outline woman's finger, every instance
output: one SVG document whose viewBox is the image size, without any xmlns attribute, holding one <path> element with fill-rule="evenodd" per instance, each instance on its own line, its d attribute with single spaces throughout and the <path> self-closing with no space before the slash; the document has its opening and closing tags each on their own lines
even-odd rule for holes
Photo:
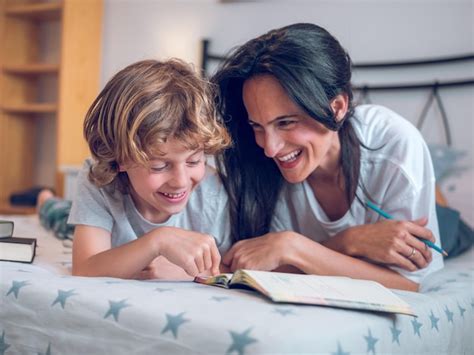
<svg viewBox="0 0 474 355">
<path fill-rule="evenodd" d="M 227 251 L 222 260 L 222 262 L 223 264 L 228 266 L 232 264 L 234 257 L 234 255 L 237 249 L 237 245 L 233 245 L 230 250 Z"/>
<path fill-rule="evenodd" d="M 418 270 L 418 267 L 412 262 L 410 258 L 409 258 L 404 254 L 398 253 L 395 257 L 395 265 L 399 267 L 408 271 L 413 271 L 411 272 Z M 411 248 L 410 250 L 410 255 L 411 253 Z"/>
<path fill-rule="evenodd" d="M 430 241 L 435 242 L 435 238 L 433 234 L 430 229 L 424 227 L 412 222 L 409 222 L 405 225 L 407 225 L 407 229 L 409 233 L 419 238 L 425 239 Z"/>
</svg>

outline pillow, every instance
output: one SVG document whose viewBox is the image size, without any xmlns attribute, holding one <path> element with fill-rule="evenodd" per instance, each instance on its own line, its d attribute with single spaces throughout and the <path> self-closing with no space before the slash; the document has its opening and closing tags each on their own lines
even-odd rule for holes
<svg viewBox="0 0 474 355">
<path fill-rule="evenodd" d="M 429 144 L 428 146 L 432 160 L 434 168 L 436 180 L 439 183 L 444 179 L 450 176 L 456 175 L 465 170 L 469 168 L 461 162 L 466 155 L 466 152 L 462 150 L 454 148 L 449 146 L 436 144 Z"/>
<path fill-rule="evenodd" d="M 466 169 L 454 175 L 449 174 L 444 177 L 439 184 L 442 193 L 447 200 L 448 206 L 460 212 L 460 216 L 472 229 L 474 226 L 474 169 Z"/>
</svg>

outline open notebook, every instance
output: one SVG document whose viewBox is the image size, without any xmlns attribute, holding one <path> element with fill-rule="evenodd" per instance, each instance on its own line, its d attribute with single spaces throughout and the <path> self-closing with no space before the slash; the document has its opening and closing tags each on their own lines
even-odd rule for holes
<svg viewBox="0 0 474 355">
<path fill-rule="evenodd" d="M 346 277 L 295 274 L 248 270 L 238 270 L 233 274 L 222 274 L 212 277 L 196 277 L 194 281 L 199 283 L 226 288 L 249 288 L 259 292 L 275 302 L 309 304 L 323 306 L 375 311 L 415 315 L 410 306 L 387 288 L 378 283 L 373 281 L 354 279 Z"/>
</svg>

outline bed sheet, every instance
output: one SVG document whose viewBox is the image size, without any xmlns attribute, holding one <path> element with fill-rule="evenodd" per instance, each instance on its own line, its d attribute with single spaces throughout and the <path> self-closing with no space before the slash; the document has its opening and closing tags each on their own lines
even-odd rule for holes
<svg viewBox="0 0 474 355">
<path fill-rule="evenodd" d="M 74 277 L 70 276 L 71 248 L 41 228 L 35 216 L 27 217 L 15 217 L 15 235 L 38 238 L 37 256 L 33 264 L 0 262 L 0 354 L 95 354 L 102 353 L 125 354 L 189 354 L 193 353 L 214 354 L 289 354 L 302 353 L 335 354 L 384 353 L 399 354 L 474 354 L 473 322 L 474 318 L 474 249 L 454 259 L 447 261 L 444 269 L 430 276 L 423 282 L 420 293 L 394 291 L 413 307 L 419 317 L 338 309 L 325 307 L 273 303 L 250 291 L 228 290 L 187 282 L 138 281 L 109 278 L 92 278 Z"/>
</svg>

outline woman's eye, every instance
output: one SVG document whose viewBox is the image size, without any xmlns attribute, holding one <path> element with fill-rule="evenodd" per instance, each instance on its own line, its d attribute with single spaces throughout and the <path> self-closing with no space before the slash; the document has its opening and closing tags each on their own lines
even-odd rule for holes
<svg viewBox="0 0 474 355">
<path fill-rule="evenodd" d="M 295 124 L 296 124 L 296 121 L 284 120 L 286 121 L 280 121 L 278 122 L 278 126 L 282 128 L 286 128 L 290 127 Z"/>
<path fill-rule="evenodd" d="M 261 130 L 261 126 L 252 122 L 249 122 L 249 126 L 250 125 L 252 129 L 256 131 Z"/>
</svg>

